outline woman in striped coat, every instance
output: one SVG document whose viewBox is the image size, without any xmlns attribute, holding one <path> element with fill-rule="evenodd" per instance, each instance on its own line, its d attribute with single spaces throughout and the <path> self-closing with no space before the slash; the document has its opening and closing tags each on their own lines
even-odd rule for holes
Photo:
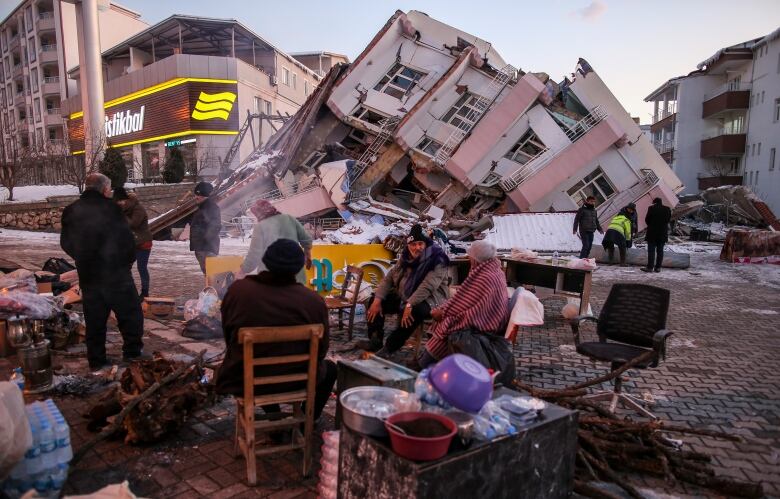
<svg viewBox="0 0 780 499">
<path fill-rule="evenodd" d="M 432 317 L 437 323 L 434 328 L 433 334 L 426 344 L 425 349 L 420 355 L 419 364 L 423 368 L 439 360 L 448 354 L 448 338 L 451 333 L 465 329 L 471 329 L 493 335 L 502 326 L 507 315 L 508 305 L 506 278 L 500 262 L 496 257 L 496 247 L 487 241 L 477 241 L 469 248 L 468 252 L 471 268 L 469 274 L 453 297 L 431 312 Z"/>
</svg>

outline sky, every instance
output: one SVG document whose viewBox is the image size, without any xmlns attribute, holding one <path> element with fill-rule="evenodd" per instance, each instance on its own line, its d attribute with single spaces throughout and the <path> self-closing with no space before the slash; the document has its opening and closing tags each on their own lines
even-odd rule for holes
<svg viewBox="0 0 780 499">
<path fill-rule="evenodd" d="M 485 0 L 479 1 L 445 0 L 286 0 L 270 2 L 266 0 L 121 0 L 121 4 L 140 13 L 146 22 L 153 24 L 175 13 L 237 19 L 282 50 L 289 52 L 322 50 L 346 54 L 352 61 L 397 9 L 422 11 L 434 18 L 489 41 L 507 62 L 527 72 L 545 72 L 558 81 L 573 71 L 578 58 L 583 57 L 590 63 L 632 116 L 639 116 L 642 123 L 650 123 L 651 105 L 642 100 L 669 78 L 689 73 L 701 62 L 721 48 L 765 35 L 780 27 L 780 0 Z M 20 1 L 0 0 L 0 20 L 4 18 Z"/>
</svg>

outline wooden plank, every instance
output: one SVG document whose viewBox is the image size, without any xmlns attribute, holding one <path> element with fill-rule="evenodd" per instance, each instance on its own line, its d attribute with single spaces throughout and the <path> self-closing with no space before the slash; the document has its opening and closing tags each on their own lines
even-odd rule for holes
<svg viewBox="0 0 780 499">
<path fill-rule="evenodd" d="M 272 404 L 287 403 L 306 400 L 306 390 L 299 390 L 297 391 L 280 393 L 278 394 L 271 394 L 254 397 L 255 405 L 263 405 Z"/>
<path fill-rule="evenodd" d="M 261 358 L 257 358 L 252 361 L 252 364 L 256 366 L 263 365 L 268 365 L 285 364 L 308 361 L 310 355 L 306 354 L 301 354 L 297 355 L 293 355 L 272 357 Z"/>
<path fill-rule="evenodd" d="M 305 373 L 298 374 L 294 374 L 271 376 L 259 377 L 255 377 L 253 381 L 254 385 L 258 386 L 274 384 L 279 384 L 291 382 L 301 381 L 305 381 L 308 379 L 308 375 Z"/>
</svg>

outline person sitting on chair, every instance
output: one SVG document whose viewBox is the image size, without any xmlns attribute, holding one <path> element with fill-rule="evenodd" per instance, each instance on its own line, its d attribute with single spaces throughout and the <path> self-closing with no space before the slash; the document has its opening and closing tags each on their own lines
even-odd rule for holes
<svg viewBox="0 0 780 499">
<path fill-rule="evenodd" d="M 436 322 L 432 337 L 428 340 L 418 360 L 420 367 L 424 368 L 448 355 L 448 337 L 452 332 L 468 329 L 494 335 L 502 327 L 508 312 L 508 305 L 506 279 L 500 260 L 496 256 L 496 248 L 492 243 L 482 240 L 472 244 L 467 252 L 470 263 L 470 271 L 455 295 L 430 313 Z"/>
<path fill-rule="evenodd" d="M 305 261 L 304 252 L 299 243 L 288 239 L 279 239 L 269 245 L 263 257 L 263 262 L 267 270 L 238 280 L 228 290 L 221 305 L 222 321 L 226 346 L 225 358 L 217 373 L 216 385 L 218 393 L 243 396 L 244 384 L 243 345 L 238 342 L 238 330 L 244 327 L 290 326 L 312 324 L 324 324 L 324 334 L 319 343 L 314 415 L 315 419 L 319 417 L 332 391 L 336 378 L 336 366 L 334 362 L 325 359 L 329 342 L 329 316 L 324 300 L 315 292 L 296 282 L 296 275 L 303 268 Z M 255 346 L 255 356 L 280 356 L 306 353 L 309 346 L 298 343 Z M 267 376 L 290 374 L 290 369 L 300 370 L 300 366 L 292 365 L 266 367 L 262 375 Z M 274 385 L 275 391 L 288 391 L 298 389 L 294 386 Z M 279 406 L 263 406 L 266 413 L 279 412 Z"/>
<path fill-rule="evenodd" d="M 407 243 L 396 264 L 381 281 L 370 301 L 367 311 L 367 330 L 370 341 L 358 343 L 358 347 L 371 351 L 376 351 L 378 356 L 387 356 L 399 350 L 419 325 L 431 317 L 431 309 L 448 299 L 448 287 L 447 282 L 449 260 L 441 247 L 424 235 L 421 225 L 414 225 L 407 239 Z M 391 333 L 383 348 L 384 324 L 384 313 L 400 314 L 398 326 L 395 331 Z"/>
</svg>

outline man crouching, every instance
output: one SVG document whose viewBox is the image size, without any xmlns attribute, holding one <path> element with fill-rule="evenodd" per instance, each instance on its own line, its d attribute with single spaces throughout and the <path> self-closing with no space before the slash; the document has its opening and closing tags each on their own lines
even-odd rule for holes
<svg viewBox="0 0 780 499">
<path fill-rule="evenodd" d="M 224 335 L 227 348 L 225 358 L 218 371 L 216 383 L 218 393 L 243 396 L 243 345 L 238 342 L 238 330 L 244 327 L 265 327 L 322 324 L 325 330 L 319 344 L 314 417 L 319 417 L 332 391 L 337 372 L 335 363 L 325 359 L 328 350 L 329 334 L 328 310 L 322 297 L 297 282 L 296 275 L 304 266 L 305 256 L 300 244 L 289 239 L 278 239 L 267 248 L 262 260 L 268 270 L 244 278 L 232 284 L 224 298 L 221 308 Z M 255 357 L 269 357 L 308 353 L 308 345 L 298 342 L 255 345 Z M 261 375 L 268 376 L 288 374 L 289 366 L 267 366 Z M 286 391 L 284 386 L 276 385 L 263 394 Z M 278 405 L 262 407 L 266 413 L 279 412 Z M 256 394 L 260 394 L 260 387 L 256 387 Z"/>
</svg>

